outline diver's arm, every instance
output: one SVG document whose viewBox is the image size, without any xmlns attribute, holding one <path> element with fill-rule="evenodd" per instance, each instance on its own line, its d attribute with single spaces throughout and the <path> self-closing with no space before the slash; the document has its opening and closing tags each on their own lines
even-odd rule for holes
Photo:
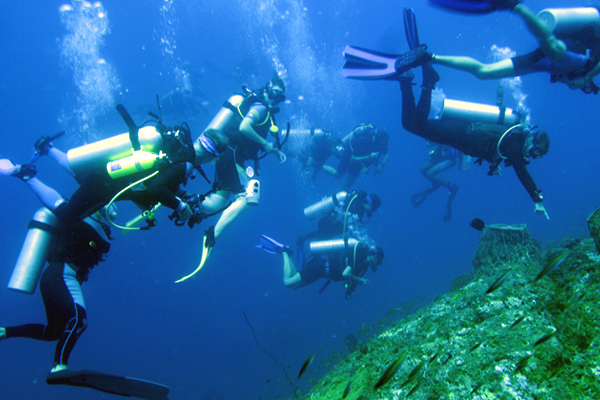
<svg viewBox="0 0 600 400">
<path fill-rule="evenodd" d="M 247 115 L 240 124 L 239 129 L 244 136 L 260 145 L 266 153 L 274 154 L 280 162 L 284 162 L 286 158 L 285 154 L 275 147 L 265 139 L 260 136 L 254 129 L 254 124 L 258 117 L 258 111 L 251 109 Z"/>
<path fill-rule="evenodd" d="M 361 284 L 367 284 L 368 280 L 355 275 L 352 272 L 352 267 L 350 266 L 346 266 L 345 270 L 344 270 L 342 275 L 346 278 L 351 279 L 349 280 L 355 281 Z"/>
</svg>

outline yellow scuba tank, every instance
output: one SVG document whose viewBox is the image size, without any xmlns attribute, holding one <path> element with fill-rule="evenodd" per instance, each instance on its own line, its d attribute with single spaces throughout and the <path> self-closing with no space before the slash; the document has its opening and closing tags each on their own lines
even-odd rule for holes
<svg viewBox="0 0 600 400">
<path fill-rule="evenodd" d="M 346 242 L 342 239 L 333 239 L 335 240 L 315 241 L 310 243 L 310 252 L 313 254 L 323 254 L 331 252 L 342 251 L 346 248 Z M 353 238 L 348 238 L 347 243 L 348 247 L 353 247 L 359 242 Z"/>
<path fill-rule="evenodd" d="M 109 162 L 106 166 L 108 174 L 113 180 L 121 177 L 148 170 L 154 167 L 158 159 L 161 158 L 161 155 L 142 150 L 133 151 L 133 155 L 119 160 Z"/>
<path fill-rule="evenodd" d="M 313 219 L 318 217 L 333 210 L 336 206 L 344 202 L 347 196 L 347 192 L 341 191 L 336 194 L 332 196 L 329 196 L 322 200 L 312 205 L 305 208 L 304 211 L 305 216 L 309 219 Z"/>
<path fill-rule="evenodd" d="M 596 31 L 600 29 L 600 14 L 599 9 L 593 6 L 587 7 L 570 8 L 548 9 L 544 9 L 537 14 L 537 18 L 551 31 L 558 36 L 567 36 L 575 34 L 590 26 L 594 28 Z"/>
<path fill-rule="evenodd" d="M 497 124 L 511 126 L 519 123 L 521 116 L 511 108 L 461 101 L 448 99 L 444 99 L 440 119 L 443 120 L 453 119 L 472 122 L 479 122 L 487 124 Z"/>
<path fill-rule="evenodd" d="M 17 261 L 8 284 L 8 288 L 22 293 L 33 294 L 37 285 L 49 252 L 53 237 L 52 232 L 58 224 L 58 218 L 48 209 L 43 207 L 36 212 L 29 224 L 27 234 Z"/>
<path fill-rule="evenodd" d="M 95 142 L 69 150 L 67 156 L 69 166 L 75 175 L 77 175 L 94 170 L 105 168 L 108 163 L 131 156 L 132 145 L 129 133 L 125 133 L 116 136 Z M 158 154 L 163 145 L 163 139 L 161 134 L 153 126 L 147 126 L 139 129 L 138 136 L 140 144 L 143 150 Z"/>
</svg>

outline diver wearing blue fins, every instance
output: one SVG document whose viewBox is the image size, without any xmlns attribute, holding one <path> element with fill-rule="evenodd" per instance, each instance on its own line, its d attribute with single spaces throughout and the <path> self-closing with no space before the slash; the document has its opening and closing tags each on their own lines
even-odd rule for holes
<svg viewBox="0 0 600 400">
<path fill-rule="evenodd" d="M 311 256 L 304 262 L 300 271 L 296 267 L 291 257 L 293 253 L 290 247 L 280 243 L 265 235 L 261 235 L 260 243 L 257 247 L 271 254 L 281 254 L 283 258 L 283 282 L 286 287 L 296 289 L 306 286 L 322 278 L 327 279 L 328 283 L 320 289 L 321 294 L 330 281 L 338 282 L 342 281 L 346 283 L 345 299 L 350 299 L 352 294 L 358 285 L 366 285 L 369 281 L 363 277 L 370 268 L 374 273 L 384 260 L 384 253 L 382 248 L 378 246 L 371 246 L 351 238 L 345 239 L 311 242 Z"/>
<path fill-rule="evenodd" d="M 432 92 L 440 78 L 430 61 L 417 64 L 422 66 L 423 78 L 421 97 L 416 105 L 412 87 L 414 75 L 409 68 L 402 68 L 402 74 L 387 72 L 378 77 L 372 63 L 370 67 L 365 64 L 361 66 L 368 71 L 368 79 L 386 79 L 399 81 L 402 94 L 402 124 L 406 130 L 434 143 L 452 146 L 466 155 L 474 157 L 480 166 L 485 159 L 490 165 L 489 176 L 501 174 L 500 163 L 513 167 L 520 181 L 534 202 L 534 212 L 550 219 L 543 203 L 544 197 L 527 170 L 526 165 L 533 159 L 537 159 L 547 154 L 550 144 L 548 133 L 522 124 L 519 113 L 501 105 L 501 101 L 497 101 L 498 106 L 490 106 L 453 100 L 445 99 L 437 119 L 429 119 L 432 101 Z M 409 46 L 413 50 L 425 48 L 419 42 L 416 20 L 412 9 L 404 9 L 405 29 Z M 350 56 L 344 68 L 346 78 L 364 79 L 364 73 L 354 74 L 358 67 L 355 56 Z M 362 52 L 362 57 L 367 57 L 366 53 Z"/>
<path fill-rule="evenodd" d="M 192 277 L 203 268 L 217 240 L 226 228 L 241 216 L 249 207 L 259 205 L 260 195 L 260 181 L 253 176 L 260 174 L 260 160 L 270 154 L 276 157 L 280 163 L 285 162 L 287 157 L 281 150 L 283 143 L 274 117 L 279 111 L 279 104 L 285 100 L 285 82 L 275 73 L 272 79 L 264 86 L 255 91 L 243 87 L 243 93 L 231 96 L 209 124 L 205 131 L 216 130 L 223 133 L 229 141 L 229 148 L 221 154 L 215 166 L 215 176 L 212 189 L 201 204 L 208 215 L 222 214 L 216 224 L 208 228 L 203 239 L 203 250 L 199 266 L 191 273 L 175 282 L 182 282 Z M 254 160 L 254 166 L 245 167 L 245 161 Z M 270 135 L 276 139 L 274 144 L 268 141 Z"/>
<path fill-rule="evenodd" d="M 482 63 L 470 57 L 437 55 L 427 51 L 427 45 L 420 45 L 401 55 L 387 54 L 347 45 L 344 53 L 347 59 L 344 69 L 344 77 L 356 79 L 394 79 L 412 68 L 429 63 L 440 65 L 471 73 L 480 79 L 499 79 L 525 75 L 538 72 L 546 72 L 551 74 L 551 82 L 559 82 L 567 84 L 573 90 L 580 89 L 586 93 L 599 94 L 600 88 L 594 83 L 594 77 L 600 73 L 600 9 L 596 6 L 575 8 L 545 9 L 536 15 L 519 0 L 429 0 L 433 5 L 453 11 L 471 14 L 479 14 L 505 10 L 510 11 L 522 17 L 528 29 L 535 37 L 539 44 L 539 48 L 530 53 L 488 64 Z M 405 20 L 408 24 L 407 35 L 416 35 L 416 30 L 411 29 L 413 18 L 409 16 L 408 22 L 405 15 Z"/>
</svg>

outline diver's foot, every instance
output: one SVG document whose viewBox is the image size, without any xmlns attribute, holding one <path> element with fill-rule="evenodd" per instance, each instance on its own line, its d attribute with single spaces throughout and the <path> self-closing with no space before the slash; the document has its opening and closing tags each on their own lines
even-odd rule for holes
<svg viewBox="0 0 600 400">
<path fill-rule="evenodd" d="M 34 145 L 35 153 L 38 156 L 43 156 L 48 154 L 49 150 L 53 147 L 54 147 L 52 143 L 52 138 L 47 136 L 43 136 L 36 141 Z"/>
<path fill-rule="evenodd" d="M 425 201 L 429 193 L 429 191 L 425 191 L 425 192 L 418 193 L 412 196 L 411 199 L 411 203 L 414 208 L 417 208 L 422 205 Z"/>
<path fill-rule="evenodd" d="M 395 80 L 399 81 L 401 86 L 406 85 L 413 85 L 413 80 L 415 76 L 414 72 L 411 70 L 409 70 L 399 75 L 395 75 L 392 77 L 394 81 Z"/>
<path fill-rule="evenodd" d="M 205 235 L 206 239 L 204 244 L 206 249 L 207 248 L 213 248 L 216 243 L 215 235 L 214 231 L 215 227 L 214 226 L 210 226 L 206 231 L 205 229 Z"/>
<path fill-rule="evenodd" d="M 0 327 L 0 341 L 4 340 L 5 338 L 6 340 L 6 329 L 4 327 Z"/>
<path fill-rule="evenodd" d="M 434 68 L 431 62 L 422 65 L 423 81 L 421 88 L 433 90 L 435 86 L 440 79 L 440 76 Z"/>
<path fill-rule="evenodd" d="M 422 65 L 428 62 L 433 58 L 433 54 L 427 52 L 427 45 L 422 45 L 400 55 L 396 60 L 395 65 L 397 74 L 402 74 L 411 69 Z"/>
<path fill-rule="evenodd" d="M 59 384 L 63 383 L 64 379 L 70 376 L 71 374 L 66 365 L 59 364 L 52 368 L 50 372 L 47 375 L 46 380 L 47 384 L 53 385 L 54 384 Z"/>
<path fill-rule="evenodd" d="M 36 167 L 32 164 L 25 164 L 21 165 L 12 163 L 9 159 L 0 159 L 0 175 L 12 176 L 20 179 L 26 181 L 34 177 L 37 172 Z"/>
</svg>

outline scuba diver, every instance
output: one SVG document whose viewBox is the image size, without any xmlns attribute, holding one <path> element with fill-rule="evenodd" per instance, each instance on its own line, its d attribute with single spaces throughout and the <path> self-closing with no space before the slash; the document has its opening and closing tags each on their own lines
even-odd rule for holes
<svg viewBox="0 0 600 400">
<path fill-rule="evenodd" d="M 431 186 L 424 190 L 416 194 L 411 197 L 411 204 L 416 208 L 422 205 L 430 194 L 434 193 L 442 186 L 448 188 L 449 194 L 443 219 L 444 222 L 449 222 L 452 217 L 452 203 L 459 189 L 458 184 L 453 184 L 439 176 L 442 172 L 450 169 L 460 161 L 465 156 L 460 152 L 450 146 L 432 144 L 428 143 L 428 146 L 434 146 L 429 152 L 430 159 L 419 169 L 422 175 L 431 182 Z"/>
<path fill-rule="evenodd" d="M 297 243 L 301 248 L 306 240 L 323 240 L 340 235 L 346 237 L 350 230 L 357 229 L 360 225 L 370 221 L 373 215 L 381 206 L 381 199 L 377 194 L 373 193 L 369 194 L 362 190 L 358 192 L 352 191 L 349 193 L 343 191 L 305 208 L 304 213 L 307 218 L 311 219 L 315 219 L 320 217 L 317 230 L 306 235 L 302 236 L 297 239 Z M 366 215 L 367 221 L 362 220 Z"/>
<path fill-rule="evenodd" d="M 388 148 L 389 135 L 387 131 L 378 129 L 370 124 L 362 124 L 358 126 L 342 140 L 344 148 L 341 158 L 336 169 L 325 164 L 321 169 L 335 178 L 340 178 L 347 173 L 347 179 L 342 190 L 349 191 L 355 182 L 358 176 L 361 171 L 368 173 L 369 167 L 374 165 L 375 176 L 379 176 L 383 168 L 389 157 Z"/>
<path fill-rule="evenodd" d="M 194 143 L 186 123 L 173 127 L 166 127 L 159 119 L 156 126 L 137 127 L 123 107 L 116 106 L 130 128 L 129 134 L 124 134 L 69 150 L 66 154 L 55 148 L 52 142 L 56 137 L 42 137 L 35 144 L 34 160 L 46 154 L 76 178 L 80 186 L 69 199 L 56 208 L 55 213 L 60 220 L 67 222 L 80 221 L 111 202 L 119 200 L 130 200 L 143 210 L 151 210 L 159 203 L 174 210 L 173 219 L 178 224 L 195 217 L 200 208 L 191 206 L 193 198 L 181 189 L 196 170 L 206 178 L 200 165 L 217 159 L 227 149 L 228 140 L 220 131 L 210 130 L 202 134 Z M 36 168 L 31 164 L 24 164 L 22 168 Z"/>
<path fill-rule="evenodd" d="M 274 117 L 279 111 L 279 104 L 285 100 L 285 82 L 276 74 L 264 87 L 252 92 L 244 86 L 244 95 L 233 95 L 208 125 L 207 130 L 215 129 L 224 133 L 229 141 L 229 148 L 221 154 L 216 164 L 212 191 L 206 197 L 202 203 L 204 211 L 210 215 L 222 213 L 217 223 L 206 230 L 203 240 L 203 253 L 198 267 L 190 274 L 175 282 L 182 282 L 194 276 L 205 264 L 213 247 L 223 231 L 251 206 L 258 205 L 260 197 L 260 182 L 252 176 L 260 174 L 260 160 L 271 153 L 282 163 L 286 161 L 286 156 L 281 150 L 282 144 Z M 254 160 L 254 168 L 244 166 L 247 160 Z M 268 141 L 269 133 L 275 137 L 275 144 Z"/>
<path fill-rule="evenodd" d="M 283 258 L 283 282 L 286 287 L 296 289 L 306 286 L 322 278 L 328 279 L 328 281 L 346 281 L 346 299 L 350 299 L 353 292 L 359 284 L 364 285 L 368 283 L 367 279 L 363 278 L 364 274 L 370 269 L 375 272 L 378 266 L 382 264 L 384 257 L 383 249 L 378 246 L 369 246 L 362 242 L 354 240 L 340 240 L 331 246 L 330 241 L 322 242 L 316 242 L 319 251 L 312 254 L 302 265 L 302 269 L 298 271 L 291 257 L 293 252 L 290 248 L 264 235 L 261 235 L 260 244 L 256 246 L 271 254 L 281 254 Z M 320 294 L 327 287 L 328 283 L 320 290 Z"/>
<path fill-rule="evenodd" d="M 594 77 L 600 73 L 600 9 L 596 6 L 579 8 L 547 9 L 536 15 L 519 0 L 430 0 L 434 5 L 454 11 L 478 14 L 508 9 L 522 17 L 528 29 L 536 37 L 540 47 L 530 53 L 488 64 L 463 56 L 443 56 L 427 52 L 427 46 L 419 44 L 411 47 L 410 51 L 400 55 L 386 54 L 348 45 L 345 50 L 347 61 L 344 71 L 344 77 L 358 79 L 394 79 L 412 68 L 430 63 L 441 65 L 470 73 L 480 79 L 499 79 L 525 75 L 538 72 L 548 72 L 551 76 L 551 82 L 559 82 L 567 84 L 573 90 L 580 89 L 587 94 L 598 94 L 600 89 L 594 82 Z M 407 35 L 417 39 L 416 24 L 413 14 L 408 18 L 405 10 L 405 24 Z"/>
<path fill-rule="evenodd" d="M 91 371 L 72 371 L 68 369 L 69 356 L 79 338 L 87 326 L 86 308 L 81 286 L 86 281 L 91 270 L 103 260 L 110 248 L 110 220 L 116 216 L 114 205 L 109 208 L 105 207 L 82 220 L 66 222 L 58 219 L 53 213 L 67 201 L 56 191 L 34 177 L 36 170 L 30 167 L 16 165 L 6 159 L 0 159 L 0 175 L 14 176 L 24 181 L 36 195 L 45 207 L 37 211 L 29 225 L 29 230 L 20 256 L 9 283 L 8 287 L 19 292 L 32 294 L 40 280 L 40 290 L 46 311 L 47 325 L 34 323 L 22 325 L 0 327 L 0 341 L 18 337 L 44 341 L 57 341 L 53 364 L 45 380 L 50 385 L 62 384 L 85 387 L 116 394 L 151 399 L 167 399 L 168 387 L 141 380 Z M 47 262 L 47 268 L 42 269 Z"/>
<path fill-rule="evenodd" d="M 422 64 L 423 80 L 419 102 L 416 106 L 412 87 L 413 73 L 407 69 L 401 76 L 395 72 L 375 78 L 375 70 L 371 69 L 369 79 L 389 79 L 399 81 L 402 94 L 402 126 L 408 131 L 434 143 L 451 146 L 465 154 L 476 158 L 475 163 L 482 165 L 483 159 L 490 164 L 489 176 L 501 174 L 500 163 L 504 161 L 505 165 L 513 167 L 520 181 L 534 202 L 536 213 L 550 219 L 543 204 L 544 197 L 527 170 L 526 166 L 532 158 L 537 159 L 547 154 L 550 144 L 548 133 L 542 130 L 535 131 L 520 124 L 519 115 L 506 107 L 482 107 L 478 104 L 455 101 L 445 99 L 440 119 L 428 119 L 431 108 L 432 92 L 440 77 L 430 61 Z M 405 29 L 409 46 L 413 49 L 422 48 L 419 41 L 414 14 L 411 9 L 405 9 L 404 14 Z M 356 66 L 352 57 L 344 68 L 350 66 L 352 71 Z M 355 75 L 345 75 L 349 78 L 366 79 Z M 362 68 L 368 68 L 363 63 Z"/>
<path fill-rule="evenodd" d="M 316 180 L 317 175 L 323 168 L 326 162 L 332 155 L 338 158 L 342 156 L 344 149 L 343 142 L 341 138 L 333 136 L 332 132 L 321 130 L 311 130 L 308 145 L 303 148 L 298 157 L 305 174 L 310 177 L 313 182 Z"/>
</svg>

